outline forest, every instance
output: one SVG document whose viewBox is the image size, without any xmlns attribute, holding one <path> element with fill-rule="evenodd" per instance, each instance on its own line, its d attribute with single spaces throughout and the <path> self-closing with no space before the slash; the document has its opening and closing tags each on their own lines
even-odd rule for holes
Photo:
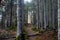
<svg viewBox="0 0 60 40">
<path fill-rule="evenodd" d="M 58 19 L 59 12 L 58 11 L 60 7 L 57 5 L 59 5 L 59 1 L 57 0 L 0 0 L 0 40 L 58 40 L 58 27 L 59 29 L 58 24 L 58 20 L 59 18 Z"/>
</svg>

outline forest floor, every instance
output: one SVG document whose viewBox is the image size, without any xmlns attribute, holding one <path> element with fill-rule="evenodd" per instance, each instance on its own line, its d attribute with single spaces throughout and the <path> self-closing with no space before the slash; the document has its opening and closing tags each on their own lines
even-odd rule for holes
<svg viewBox="0 0 60 40">
<path fill-rule="evenodd" d="M 0 40 L 14 40 L 16 38 L 12 38 L 16 36 L 16 31 L 9 30 L 1 29 L 0 30 Z"/>
<path fill-rule="evenodd" d="M 31 36 L 27 39 L 30 40 L 58 40 L 58 32 L 56 31 L 51 30 L 53 31 L 47 31 L 43 33 L 39 34 L 39 32 L 36 32 L 32 30 L 32 26 L 29 25 L 26 29 L 28 35 L 29 34 L 30 35 L 37 34 L 39 35 Z"/>
<path fill-rule="evenodd" d="M 58 40 L 58 32 L 56 31 L 51 30 L 53 31 L 47 31 L 43 33 L 40 34 L 38 31 L 33 31 L 32 28 L 34 28 L 30 25 L 28 25 L 28 26 L 24 28 L 28 36 L 29 35 L 33 35 L 33 34 L 35 35 L 33 36 L 29 36 L 28 39 L 25 40 Z M 0 36 L 3 35 L 6 35 L 4 37 L 7 36 L 8 37 L 10 33 L 10 37 L 12 34 L 12 36 L 16 36 L 16 31 L 8 31 L 0 29 Z M 8 39 L 9 40 L 15 40 L 11 38 L 12 39 Z M 4 34 L 6 33 L 7 35 Z M 37 35 L 34 34 L 39 34 Z M 1 39 L 0 38 L 0 40 L 1 40 Z M 4 40 L 5 40 L 5 39 L 4 38 Z M 6 40 L 7 40 L 7 39 L 6 39 Z"/>
</svg>

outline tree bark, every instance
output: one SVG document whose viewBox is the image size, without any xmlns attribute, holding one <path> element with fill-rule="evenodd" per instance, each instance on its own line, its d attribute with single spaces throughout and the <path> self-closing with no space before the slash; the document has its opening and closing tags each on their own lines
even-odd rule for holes
<svg viewBox="0 0 60 40">
<path fill-rule="evenodd" d="M 17 36 L 22 37 L 18 39 L 20 40 L 24 40 L 23 35 L 24 37 L 22 29 L 23 25 L 22 27 L 22 23 L 23 19 L 22 21 L 23 16 L 22 18 L 23 13 L 22 9 L 23 11 L 23 0 L 17 0 Z"/>
</svg>

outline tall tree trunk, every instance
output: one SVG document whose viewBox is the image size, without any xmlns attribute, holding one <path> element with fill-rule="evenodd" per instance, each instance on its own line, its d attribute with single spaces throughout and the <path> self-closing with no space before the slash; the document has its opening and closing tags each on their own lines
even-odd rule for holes
<svg viewBox="0 0 60 40">
<path fill-rule="evenodd" d="M 23 0 L 17 0 L 17 36 L 22 37 L 18 39 L 20 40 L 24 40 L 23 35 L 24 37 L 23 33 L 22 28 L 23 27 L 22 24 L 22 18 L 23 10 L 22 12 L 23 8 Z"/>
<path fill-rule="evenodd" d="M 40 28 L 39 23 L 39 0 L 37 0 L 37 29 L 39 29 Z"/>
<path fill-rule="evenodd" d="M 8 14 L 7 20 L 8 18 L 8 27 L 11 27 L 12 25 L 12 8 L 13 4 L 12 6 L 12 0 L 8 0 L 8 12 L 7 16 Z"/>
<path fill-rule="evenodd" d="M 47 13 L 46 15 L 46 0 L 44 0 L 44 28 L 46 29 L 47 24 L 46 21 L 47 20 L 46 17 Z"/>
<path fill-rule="evenodd" d="M 2 28 L 5 28 L 5 6 L 2 6 Z"/>
<path fill-rule="evenodd" d="M 40 28 L 42 32 L 43 31 L 44 23 L 44 0 L 39 0 L 38 3 L 38 7 L 39 5 L 38 10 L 38 14 L 37 12 L 38 16 L 38 20 L 39 30 Z"/>
<path fill-rule="evenodd" d="M 12 26 L 12 10 L 13 4 L 12 0 L 10 2 L 11 13 L 10 14 L 10 26 Z"/>
</svg>

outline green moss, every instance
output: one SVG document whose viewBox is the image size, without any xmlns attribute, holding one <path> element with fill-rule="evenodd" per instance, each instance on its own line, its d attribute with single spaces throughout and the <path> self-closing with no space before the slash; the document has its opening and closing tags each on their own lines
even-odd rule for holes
<svg viewBox="0 0 60 40">
<path fill-rule="evenodd" d="M 14 40 L 20 40 L 21 37 L 20 36 L 16 36 L 16 39 Z"/>
<path fill-rule="evenodd" d="M 33 31 L 38 32 L 39 32 L 39 28 L 38 30 L 34 25 L 32 28 Z"/>
<path fill-rule="evenodd" d="M 11 30 L 16 30 L 16 26 L 12 26 L 7 29 Z"/>
</svg>

